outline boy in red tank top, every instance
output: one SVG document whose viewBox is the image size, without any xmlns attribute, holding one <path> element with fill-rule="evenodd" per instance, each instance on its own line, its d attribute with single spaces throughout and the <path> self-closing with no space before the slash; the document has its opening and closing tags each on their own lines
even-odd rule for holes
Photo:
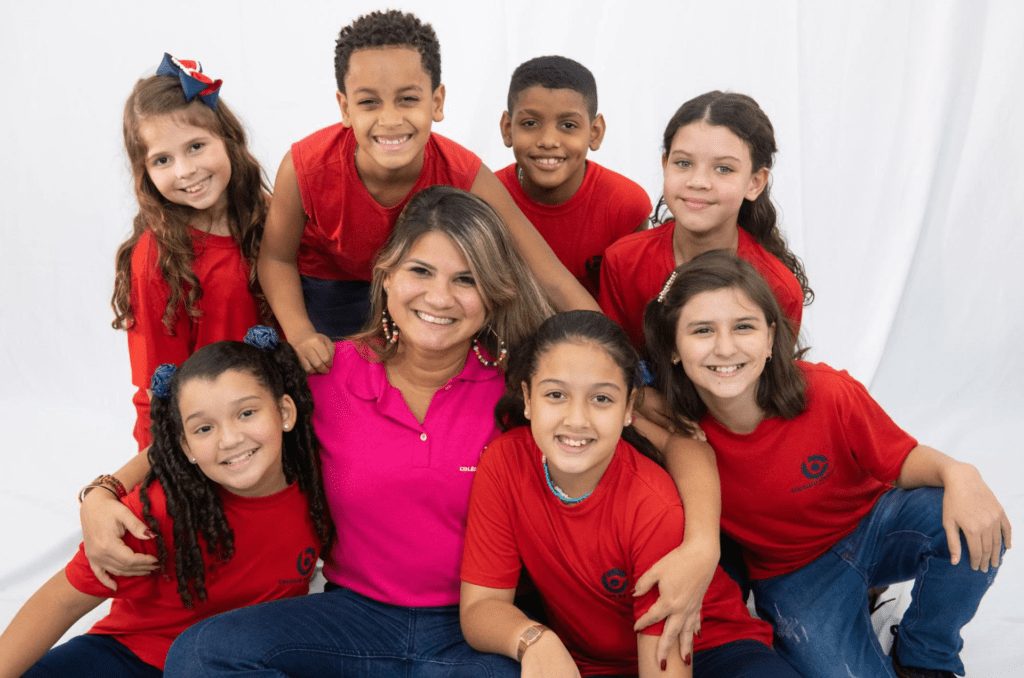
<svg viewBox="0 0 1024 678">
<path fill-rule="evenodd" d="M 335 52 L 336 94 L 342 121 L 295 143 L 280 164 L 258 263 L 258 275 L 270 305 L 308 372 L 327 372 L 333 360 L 334 338 L 360 330 L 368 309 L 367 294 L 373 258 L 387 238 L 402 209 L 414 193 L 430 185 L 448 184 L 473 192 L 491 204 L 507 224 L 525 260 L 558 308 L 597 308 L 595 302 L 560 263 L 493 174 L 474 153 L 431 131 L 431 124 L 442 121 L 445 93 L 440 76 L 440 49 L 434 29 L 412 15 L 393 10 L 366 14 L 340 30 Z"/>
</svg>

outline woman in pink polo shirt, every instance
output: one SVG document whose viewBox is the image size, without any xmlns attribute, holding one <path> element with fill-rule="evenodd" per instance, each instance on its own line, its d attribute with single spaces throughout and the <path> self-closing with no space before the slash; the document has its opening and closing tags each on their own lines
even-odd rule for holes
<svg viewBox="0 0 1024 678">
<path fill-rule="evenodd" d="M 328 503 L 338 531 L 337 540 L 325 554 L 326 592 L 297 599 L 294 606 L 261 605 L 240 616 L 220 616 L 181 635 L 168 656 L 166 676 L 223 675 L 249 671 L 294 675 L 402 676 L 410 666 L 448 667 L 450 675 L 519 676 L 519 664 L 507 658 L 477 653 L 462 640 L 458 610 L 463 530 L 470 489 L 480 452 L 498 434 L 492 410 L 504 391 L 503 367 L 510 347 L 517 347 L 552 311 L 512 242 L 504 223 L 487 203 L 464 191 L 439 184 L 416 194 L 404 210 L 375 264 L 371 286 L 372 324 L 349 341 L 338 342 L 331 371 L 308 377 L 316 406 L 312 421 L 323 445 L 322 459 Z"/>
</svg>

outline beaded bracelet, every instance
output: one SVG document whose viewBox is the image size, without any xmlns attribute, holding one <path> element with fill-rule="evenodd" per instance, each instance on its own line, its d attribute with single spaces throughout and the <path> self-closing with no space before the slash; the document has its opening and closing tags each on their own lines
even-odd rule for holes
<svg viewBox="0 0 1024 678">
<path fill-rule="evenodd" d="M 81 503 L 90 490 L 96 488 L 102 488 L 112 493 L 119 501 L 127 496 L 127 492 L 124 486 L 115 476 L 109 474 L 105 474 L 99 476 L 81 490 L 79 494 L 79 502 Z"/>
</svg>

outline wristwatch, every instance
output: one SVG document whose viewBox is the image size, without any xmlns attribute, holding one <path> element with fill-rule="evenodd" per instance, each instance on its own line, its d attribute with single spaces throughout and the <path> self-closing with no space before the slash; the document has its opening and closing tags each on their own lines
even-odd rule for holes
<svg viewBox="0 0 1024 678">
<path fill-rule="evenodd" d="M 549 630 L 544 624 L 536 624 L 525 629 L 519 639 L 518 648 L 516 657 L 517 661 L 522 662 L 524 654 L 527 648 L 538 640 L 544 631 Z"/>
</svg>

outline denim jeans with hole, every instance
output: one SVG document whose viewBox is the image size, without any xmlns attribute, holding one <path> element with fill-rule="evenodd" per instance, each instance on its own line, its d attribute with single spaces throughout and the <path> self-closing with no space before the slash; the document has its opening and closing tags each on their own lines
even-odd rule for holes
<svg viewBox="0 0 1024 678">
<path fill-rule="evenodd" d="M 504 656 L 480 653 L 470 648 L 461 635 L 458 606 L 408 608 L 384 604 L 339 586 L 323 593 L 260 604 L 219 615 L 194 625 L 177 638 L 168 656 L 165 675 L 191 678 L 225 676 L 314 678 L 329 677 L 466 678 L 475 677 L 518 678 L 520 664 Z"/>
<path fill-rule="evenodd" d="M 775 627 L 775 649 L 806 678 L 894 678 L 892 665 L 874 633 L 868 608 L 867 588 L 913 580 L 912 601 L 899 626 L 899 661 L 905 666 L 965 673 L 958 655 L 963 645 L 959 630 L 973 617 L 982 597 L 993 581 L 997 570 L 990 567 L 987 573 L 971 569 L 966 545 L 961 534 L 961 563 L 953 567 L 942 522 L 943 489 L 923 488 L 908 491 L 893 489 L 884 494 L 855 530 L 814 561 L 789 574 L 752 582 L 758 613 Z"/>
</svg>

